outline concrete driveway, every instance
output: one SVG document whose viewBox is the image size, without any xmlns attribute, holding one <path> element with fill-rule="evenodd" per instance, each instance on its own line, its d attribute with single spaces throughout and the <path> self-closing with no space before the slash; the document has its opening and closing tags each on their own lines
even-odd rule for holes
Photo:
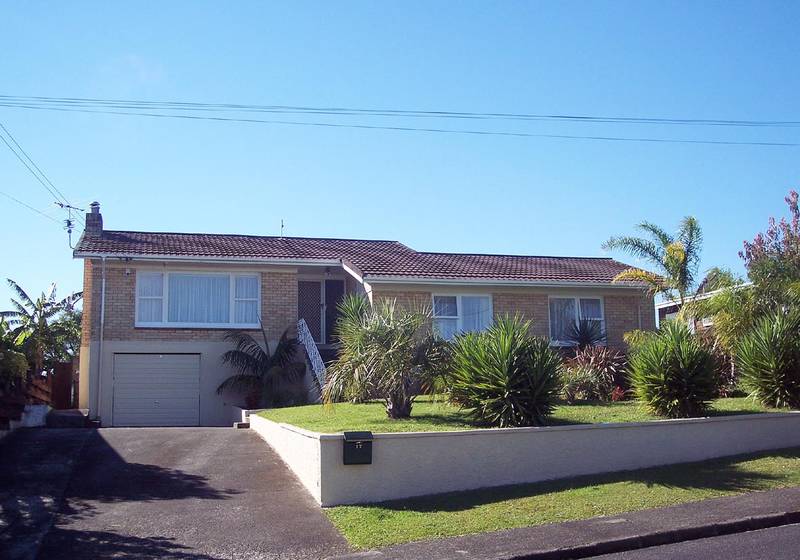
<svg viewBox="0 0 800 560">
<path fill-rule="evenodd" d="M 225 428 L 116 428 L 96 430 L 23 430 L 0 442 L 0 508 L 0 557 L 18 559 L 118 558 L 129 559 L 160 558 L 189 560 L 236 559 L 316 559 L 347 552 L 346 543 L 295 478 L 261 439 L 250 431 Z"/>
</svg>

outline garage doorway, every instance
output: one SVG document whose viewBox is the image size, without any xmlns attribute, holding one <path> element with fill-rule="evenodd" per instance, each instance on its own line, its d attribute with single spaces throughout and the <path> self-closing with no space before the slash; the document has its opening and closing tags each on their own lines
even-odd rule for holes
<svg viewBox="0 0 800 560">
<path fill-rule="evenodd" d="M 112 426 L 199 426 L 199 398 L 200 354 L 174 354 L 116 353 L 114 357 L 114 368 Z"/>
</svg>

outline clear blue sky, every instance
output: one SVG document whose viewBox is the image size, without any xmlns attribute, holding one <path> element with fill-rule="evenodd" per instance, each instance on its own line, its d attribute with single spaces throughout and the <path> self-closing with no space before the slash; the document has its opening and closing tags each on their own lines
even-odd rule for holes
<svg viewBox="0 0 800 560">
<path fill-rule="evenodd" d="M 335 2 L 291 2 L 281 4 L 256 2 L 19 2 L 5 5 L 0 26 L 0 94 L 403 109 L 729 119 L 800 120 L 800 4 L 793 2 Z M 601 242 L 613 234 L 626 234 L 643 218 L 672 229 L 684 215 L 696 215 L 705 230 L 704 268 L 720 264 L 742 272 L 737 254 L 742 242 L 764 228 L 769 214 L 784 214 L 783 195 L 799 185 L 800 148 L 608 142 L 220 123 L 0 108 L 0 119 L 74 205 L 100 200 L 107 228 L 118 229 L 276 234 L 283 218 L 287 235 L 397 239 L 419 250 L 601 256 Z M 65 233 L 54 223 L 0 197 L 3 214 L 1 277 L 12 277 L 37 294 L 54 280 L 62 292 L 81 289 L 81 262 L 72 260 Z M 564 134 L 787 142 L 800 142 L 800 128 L 764 129 L 593 124 L 432 122 L 336 117 L 331 122 L 470 128 Z M 0 189 L 60 219 L 47 193 L 0 144 Z"/>
</svg>

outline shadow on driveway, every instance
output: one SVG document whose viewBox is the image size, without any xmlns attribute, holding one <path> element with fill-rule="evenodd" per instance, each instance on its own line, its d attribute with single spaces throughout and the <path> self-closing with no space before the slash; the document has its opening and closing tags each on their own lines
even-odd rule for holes
<svg viewBox="0 0 800 560">
<path fill-rule="evenodd" d="M 95 430 L 27 430 L 1 451 L 18 455 L 12 475 L 0 477 L 4 497 L 0 535 L 0 557 L 14 560 L 96 558 L 146 559 L 155 558 L 213 560 L 232 558 L 307 560 L 347 552 L 347 545 L 306 491 L 259 436 L 247 430 L 220 428 L 120 428 Z M 5 507 L 16 500 L 16 507 Z"/>
</svg>

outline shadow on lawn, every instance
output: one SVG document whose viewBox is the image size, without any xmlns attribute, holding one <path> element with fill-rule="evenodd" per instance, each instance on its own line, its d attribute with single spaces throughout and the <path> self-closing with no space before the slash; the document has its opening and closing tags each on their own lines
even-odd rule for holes
<svg viewBox="0 0 800 560">
<path fill-rule="evenodd" d="M 709 461 L 598 475 L 593 475 L 546 482 L 490 488 L 385 502 L 373 505 L 382 509 L 419 512 L 454 511 L 464 511 L 483 505 L 512 499 L 533 497 L 550 493 L 622 482 L 634 482 L 643 483 L 650 487 L 661 486 L 669 488 L 716 490 L 726 492 L 746 492 L 766 489 L 766 483 L 778 480 L 776 476 L 745 471 L 735 463 L 766 456 L 793 459 L 800 459 L 800 449 L 795 448 L 774 452 L 744 455 Z"/>
</svg>

